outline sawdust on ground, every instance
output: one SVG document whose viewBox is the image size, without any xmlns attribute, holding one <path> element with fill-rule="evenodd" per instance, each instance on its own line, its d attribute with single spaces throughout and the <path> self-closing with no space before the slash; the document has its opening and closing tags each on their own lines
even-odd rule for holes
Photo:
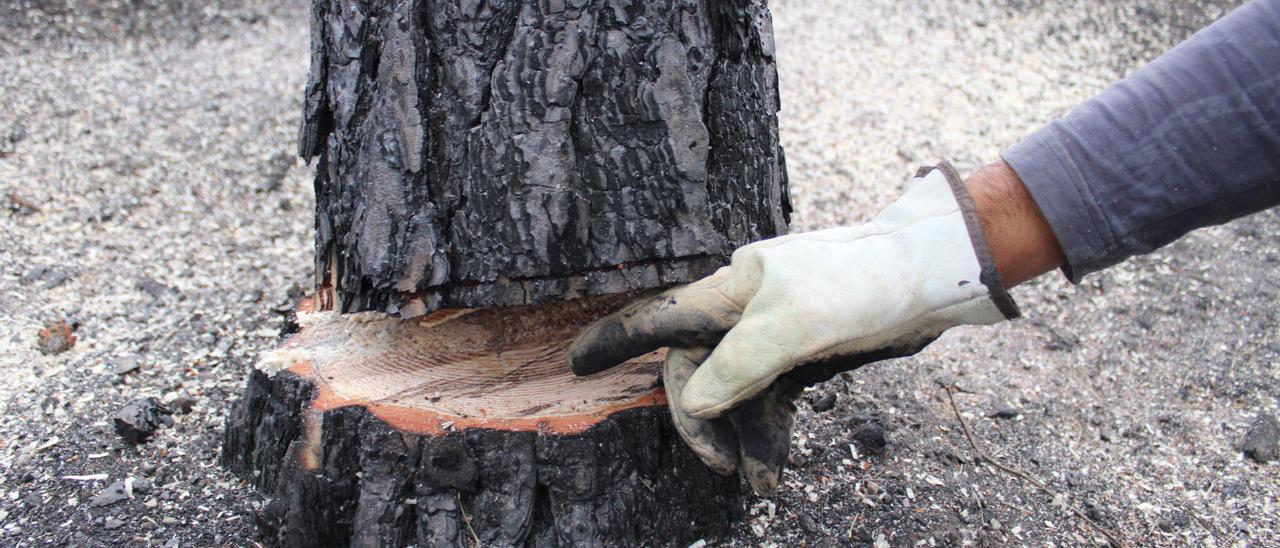
<svg viewBox="0 0 1280 548">
<path fill-rule="evenodd" d="M 21 0 L 0 7 L 0 354 L 0 532 L 6 544 L 244 545 L 255 539 L 253 516 L 262 499 L 215 465 L 222 421 L 256 355 L 271 345 L 282 311 L 311 283 L 311 171 L 293 158 L 307 58 L 307 14 L 303 5 L 217 1 L 196 9 L 168 0 L 98 2 L 86 13 L 57 0 Z M 1268 213 L 1195 233 L 1168 249 L 1094 276 L 1078 287 L 1051 275 L 1013 291 L 1027 317 L 1004 326 L 955 330 L 917 357 L 871 366 L 822 388 L 838 398 L 834 410 L 818 413 L 803 405 L 793 465 L 777 495 L 757 501 L 728 544 L 1076 544 L 1100 538 L 1066 509 L 1073 506 L 1134 544 L 1280 544 L 1280 474 L 1241 457 L 1239 442 L 1256 415 L 1280 412 L 1277 213 Z M 915 166 L 946 158 L 970 173 L 1021 137 L 1225 12 L 1233 2 L 1045 2 L 1017 0 L 774 0 L 783 105 L 781 124 L 794 191 L 797 231 L 864 221 L 893 199 Z M 193 409 L 139 448 L 125 447 L 111 429 L 110 416 L 122 403 L 141 396 L 196 399 Z M 938 381 L 958 383 L 957 404 L 986 451 L 1046 481 L 1059 496 L 1044 495 L 1023 482 L 975 463 Z M 75 326 L 76 345 L 63 354 L 41 355 L 35 338 L 45 323 L 64 318 Z M 90 507 L 92 497 L 112 482 L 132 477 L 152 479 L 153 488 L 110 506 Z M 855 440 L 857 427 L 875 419 L 886 425 L 890 442 L 884 455 L 870 456 Z"/>
</svg>

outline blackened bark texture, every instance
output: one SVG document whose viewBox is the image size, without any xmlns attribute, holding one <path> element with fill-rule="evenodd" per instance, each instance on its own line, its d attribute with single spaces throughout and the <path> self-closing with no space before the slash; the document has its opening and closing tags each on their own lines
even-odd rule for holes
<svg viewBox="0 0 1280 548">
<path fill-rule="evenodd" d="M 790 211 L 783 155 L 777 136 L 778 96 L 770 15 L 764 0 L 312 0 L 312 65 L 306 90 L 300 152 L 305 159 L 319 158 L 315 187 L 317 199 L 317 284 L 329 298 L 320 305 L 346 312 L 376 310 L 414 316 L 440 308 L 516 305 L 668 285 L 697 279 L 723 264 L 736 246 L 785 232 Z"/>
<path fill-rule="evenodd" d="M 408 434 L 394 429 L 361 407 L 342 407 L 308 420 L 314 388 L 306 379 L 284 372 L 271 379 L 256 370 L 241 401 L 229 415 L 222 456 L 223 464 L 274 497 L 257 518 L 274 542 L 287 546 L 683 546 L 693 539 L 718 536 L 743 514 L 739 479 L 713 474 L 679 441 L 663 406 L 643 407 L 616 413 L 580 434 L 566 435 L 542 432 L 473 429 L 436 436 Z M 315 419 L 314 430 L 309 436 L 307 422 Z"/>
</svg>

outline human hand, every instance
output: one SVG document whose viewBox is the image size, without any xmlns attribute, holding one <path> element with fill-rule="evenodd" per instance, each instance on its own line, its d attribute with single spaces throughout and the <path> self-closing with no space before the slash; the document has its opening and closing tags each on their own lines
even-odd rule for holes
<svg viewBox="0 0 1280 548">
<path fill-rule="evenodd" d="M 773 490 L 785 462 L 795 415 L 794 399 L 805 387 L 871 362 L 914 354 L 950 327 L 963 324 L 989 324 L 1018 316 L 1017 307 L 1005 292 L 969 195 L 949 164 L 920 172 L 902 197 L 867 224 L 780 237 L 751 244 L 736 250 L 730 265 L 699 281 L 639 301 L 585 328 L 570 348 L 571 367 L 578 375 L 592 374 L 662 346 L 672 346 L 663 372 L 674 423 L 682 436 L 707 464 L 721 473 L 742 470 L 758 493 Z"/>
</svg>

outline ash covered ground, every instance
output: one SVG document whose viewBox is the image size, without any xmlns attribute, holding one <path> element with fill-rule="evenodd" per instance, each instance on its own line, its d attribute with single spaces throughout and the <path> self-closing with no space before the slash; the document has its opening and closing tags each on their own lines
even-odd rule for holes
<svg viewBox="0 0 1280 548">
<path fill-rule="evenodd" d="M 273 343 L 281 315 L 311 281 L 311 171 L 293 158 L 308 47 L 306 7 L 300 3 L 95 2 L 20 0 L 0 7 L 0 332 L 0 539 L 6 545 L 245 545 L 258 541 L 252 519 L 261 497 L 216 466 L 222 423 L 258 353 Z M 1280 467 L 1243 457 L 1242 444 L 1260 417 L 1280 415 L 1279 215 L 1274 211 L 1195 233 L 1169 248 L 1091 277 L 1076 287 L 1053 275 L 1013 290 L 1026 318 L 1000 327 L 956 329 L 917 357 L 873 365 L 807 394 L 795 443 L 794 464 L 778 494 L 751 502 L 751 516 L 718 545 L 844 545 L 1080 544 L 1103 540 L 1076 511 L 1134 544 L 1280 544 Z M 891 201 L 916 166 L 948 157 L 966 174 L 995 158 L 999 151 L 1229 10 L 1235 2 L 1118 2 L 773 0 L 783 105 L 781 120 L 799 231 L 864 221 Z M 177 410 L 172 424 L 136 448 L 114 433 L 111 417 L 124 403 L 154 396 Z M 939 383 L 957 386 L 955 402 L 982 450 L 1046 483 L 1052 495 L 977 460 Z M 76 340 L 66 351 L 42 353 L 40 329 L 64 320 Z M 133 498 L 110 489 L 118 481 L 131 487 Z"/>
</svg>

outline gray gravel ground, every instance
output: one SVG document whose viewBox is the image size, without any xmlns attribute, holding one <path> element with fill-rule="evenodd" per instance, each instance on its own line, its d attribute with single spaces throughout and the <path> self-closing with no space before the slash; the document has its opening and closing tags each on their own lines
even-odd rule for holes
<svg viewBox="0 0 1280 548">
<path fill-rule="evenodd" d="M 215 466 L 222 420 L 256 354 L 270 345 L 281 311 L 311 278 L 310 170 L 292 160 L 307 50 L 305 7 L 271 3 L 98 2 L 88 11 L 75 2 L 24 0 L 0 6 L 0 429 L 0 534 L 8 545 L 67 544 L 242 545 L 254 542 L 253 512 L 259 497 Z M 1261 413 L 1280 414 L 1280 285 L 1276 277 L 1280 215 L 1268 213 L 1195 233 L 1166 250 L 1094 276 L 1076 287 L 1053 275 L 1014 290 L 1027 318 L 1005 326 L 954 330 L 916 358 L 875 365 L 808 394 L 814 402 L 835 396 L 835 409 L 819 413 L 803 406 L 794 466 L 778 495 L 758 501 L 728 544 L 820 545 L 1079 544 L 1101 539 L 1067 508 L 1075 508 L 1135 544 L 1275 545 L 1280 542 L 1280 467 L 1247 461 L 1238 450 L 1249 426 Z M 891 201 L 915 165 L 946 157 L 969 173 L 1024 135 L 1226 11 L 1233 2 L 1121 2 L 774 0 L 784 110 L 781 129 L 795 191 L 797 231 L 862 221 Z M 129 399 L 193 397 L 196 405 L 148 443 L 130 448 L 112 432 L 111 414 Z M 985 451 L 1047 482 L 1056 497 L 976 462 L 937 380 L 958 384 L 956 403 Z M 77 342 L 66 352 L 46 356 L 36 349 L 40 328 L 61 318 L 73 325 Z M 134 477 L 133 498 L 92 508 L 104 487 Z M 883 455 L 868 455 L 865 423 L 880 422 L 890 441 Z"/>
</svg>

